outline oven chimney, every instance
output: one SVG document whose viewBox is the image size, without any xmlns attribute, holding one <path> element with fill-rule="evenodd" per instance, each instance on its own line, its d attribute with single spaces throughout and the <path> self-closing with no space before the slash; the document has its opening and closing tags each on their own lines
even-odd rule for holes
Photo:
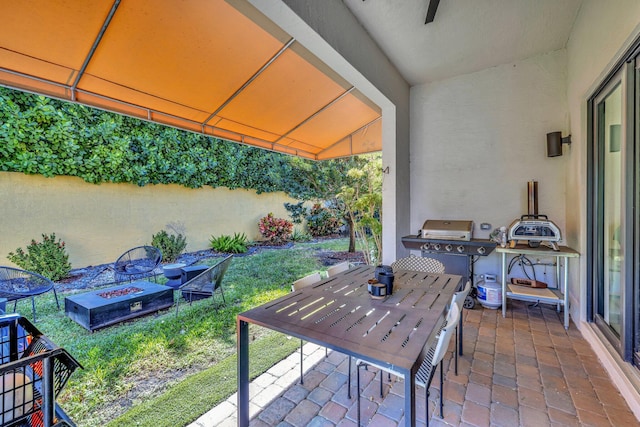
<svg viewBox="0 0 640 427">
<path fill-rule="evenodd" d="M 538 216 L 538 182 L 533 180 L 528 182 L 528 214 L 531 216 Z"/>
</svg>

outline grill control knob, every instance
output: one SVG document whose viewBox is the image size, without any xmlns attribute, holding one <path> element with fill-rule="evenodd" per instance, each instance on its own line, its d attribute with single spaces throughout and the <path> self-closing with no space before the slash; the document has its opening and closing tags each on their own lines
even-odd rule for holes
<svg viewBox="0 0 640 427">
<path fill-rule="evenodd" d="M 478 253 L 482 255 L 485 254 L 486 250 L 486 248 L 484 247 L 478 247 L 477 250 Z"/>
<path fill-rule="evenodd" d="M 435 250 L 440 250 L 440 244 L 436 243 L 434 244 L 432 244 L 432 248 Z"/>
<path fill-rule="evenodd" d="M 451 244 L 447 244 L 445 247 L 445 249 L 447 252 L 451 252 L 453 248 Z"/>
<path fill-rule="evenodd" d="M 465 249 L 466 248 L 462 245 L 458 245 L 456 249 L 458 253 L 464 253 Z"/>
</svg>

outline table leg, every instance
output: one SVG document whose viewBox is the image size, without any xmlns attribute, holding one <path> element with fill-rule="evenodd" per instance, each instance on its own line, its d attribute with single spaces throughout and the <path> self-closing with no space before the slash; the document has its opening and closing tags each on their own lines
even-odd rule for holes
<svg viewBox="0 0 640 427">
<path fill-rule="evenodd" d="M 458 331 L 458 340 L 457 344 L 459 348 L 458 347 L 458 352 L 459 356 L 463 356 L 463 322 L 464 324 L 462 317 L 461 317 L 459 322 Z M 463 315 L 462 310 L 461 311 L 460 315 L 462 316 Z"/>
<path fill-rule="evenodd" d="M 238 410 L 238 427 L 249 427 L 249 324 L 239 319 L 237 321 L 237 329 L 238 365 L 237 369 L 238 387 L 238 400 L 237 404 Z"/>
<path fill-rule="evenodd" d="M 416 425 L 415 398 L 415 379 L 410 370 L 404 373 L 404 380 L 405 388 L 404 392 L 405 396 L 405 425 L 413 427 Z"/>
</svg>

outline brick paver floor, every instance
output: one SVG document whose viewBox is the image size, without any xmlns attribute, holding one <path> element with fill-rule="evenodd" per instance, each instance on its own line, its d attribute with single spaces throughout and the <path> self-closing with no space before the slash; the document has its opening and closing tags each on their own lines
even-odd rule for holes
<svg viewBox="0 0 640 427">
<path fill-rule="evenodd" d="M 473 310 L 463 310 L 464 330 L 464 355 L 459 358 L 458 375 L 454 373 L 453 359 L 448 355 L 445 359 L 444 418 L 440 418 L 436 407 L 439 397 L 437 374 L 430 389 L 429 408 L 430 426 L 627 426 L 640 425 L 591 349 L 573 323 L 568 331 L 563 328 L 561 317 L 551 305 L 531 306 L 524 302 L 510 300 L 507 318 L 503 318 L 500 310 L 487 309 L 478 305 Z M 352 399 L 347 398 L 347 357 L 332 351 L 326 358 L 324 349 L 307 344 L 304 384 L 299 384 L 299 354 L 295 353 L 251 384 L 251 427 L 356 426 L 355 373 L 352 385 Z M 362 391 L 361 410 L 363 425 L 380 427 L 404 425 L 403 410 L 403 379 L 385 375 L 383 397 L 379 395 L 379 373 L 374 369 L 361 371 Z M 200 418 L 191 427 L 237 426 L 236 395 Z M 416 400 L 418 426 L 424 426 L 424 389 L 419 387 Z"/>
</svg>

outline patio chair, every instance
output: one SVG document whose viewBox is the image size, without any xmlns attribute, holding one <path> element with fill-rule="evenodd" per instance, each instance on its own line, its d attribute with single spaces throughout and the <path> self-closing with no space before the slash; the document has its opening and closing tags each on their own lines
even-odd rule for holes
<svg viewBox="0 0 640 427">
<path fill-rule="evenodd" d="M 159 266 L 162 260 L 162 254 L 159 248 L 151 246 L 140 246 L 128 250 L 119 257 L 113 265 L 115 281 L 116 283 L 137 280 L 153 275 L 155 282 L 157 273 L 156 270 Z"/>
<path fill-rule="evenodd" d="M 351 267 L 350 263 L 345 261 L 341 263 L 330 266 L 327 270 L 327 274 L 329 278 L 337 274 L 347 270 Z"/>
<path fill-rule="evenodd" d="M 7 301 L 14 301 L 14 313 L 19 299 L 31 298 L 34 324 L 36 321 L 35 296 L 45 293 L 49 291 L 53 290 L 58 309 L 60 309 L 58 298 L 53 281 L 37 273 L 10 267 L 0 267 L 0 298 L 6 298 Z"/>
<path fill-rule="evenodd" d="M 415 385 L 425 388 L 425 420 L 427 427 L 429 424 L 429 406 L 428 402 L 429 396 L 429 388 L 437 367 L 440 366 L 440 386 L 439 401 L 440 417 L 443 418 L 443 389 L 444 375 L 442 362 L 450 343 L 451 337 L 459 320 L 461 309 L 452 304 L 449 310 L 443 327 L 432 344 L 429 348 L 426 356 L 415 377 Z M 383 371 L 396 375 L 401 376 L 402 374 L 387 367 L 381 366 L 363 361 L 358 361 L 357 366 L 357 426 L 361 426 L 360 403 L 360 367 L 373 366 L 380 369 L 381 384 L 380 391 L 382 396 L 382 375 Z"/>
<path fill-rule="evenodd" d="M 445 266 L 441 261 L 428 257 L 408 256 L 410 257 L 400 258 L 393 262 L 391 266 L 394 272 L 398 270 L 409 270 L 440 274 L 445 273 Z"/>
<path fill-rule="evenodd" d="M 214 295 L 218 290 L 222 296 L 223 304 L 226 304 L 222 284 L 223 277 L 232 260 L 233 255 L 229 255 L 201 273 L 181 285 L 177 289 L 182 292 L 182 296 L 191 304 L 195 300 L 210 296 L 215 303 Z M 178 313 L 180 297 L 179 296 L 176 305 L 176 316 Z"/>
<path fill-rule="evenodd" d="M 303 288 L 320 281 L 322 276 L 317 272 L 306 276 L 293 282 L 292 287 L 292 292 Z M 303 375 L 303 346 L 304 342 L 301 338 L 300 343 L 300 384 L 304 384 Z M 325 357 L 327 354 L 327 349 L 325 349 Z"/>
<path fill-rule="evenodd" d="M 462 309 L 464 305 L 466 299 L 470 292 L 471 288 L 471 282 L 472 281 L 468 280 L 463 290 L 455 293 L 452 298 L 451 308 L 457 307 L 460 311 L 460 316 L 456 325 L 455 330 L 455 341 L 459 347 L 459 351 L 455 348 L 455 375 L 459 374 L 458 373 L 458 353 L 462 354 L 463 343 L 462 342 L 462 333 L 459 334 L 458 330 L 462 325 Z"/>
</svg>

